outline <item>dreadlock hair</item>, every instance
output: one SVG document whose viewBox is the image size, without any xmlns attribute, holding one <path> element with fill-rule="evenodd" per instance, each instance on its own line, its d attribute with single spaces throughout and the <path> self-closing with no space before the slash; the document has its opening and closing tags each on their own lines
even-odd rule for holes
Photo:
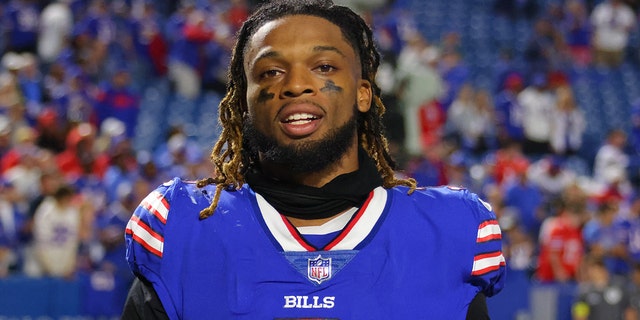
<svg viewBox="0 0 640 320">
<path fill-rule="evenodd" d="M 394 173 L 395 163 L 389 152 L 388 142 L 384 135 L 384 127 L 382 120 L 385 108 L 380 97 L 380 89 L 374 81 L 380 61 L 380 55 L 374 43 L 371 29 L 360 16 L 347 7 L 335 5 L 331 0 L 279 0 L 264 4 L 255 11 L 245 22 L 238 33 L 228 72 L 227 92 L 219 105 L 219 121 L 222 127 L 222 131 L 211 152 L 210 157 L 215 167 L 215 176 L 197 181 L 198 188 L 215 183 L 216 189 L 211 205 L 200 212 L 200 219 L 204 219 L 212 215 L 217 205 L 223 189 L 239 189 L 244 183 L 244 174 L 257 159 L 243 150 L 243 124 L 244 116 L 248 109 L 246 102 L 247 82 L 244 67 L 244 57 L 248 41 L 259 28 L 268 22 L 292 15 L 309 15 L 326 19 L 339 27 L 343 35 L 353 48 L 360 60 L 363 79 L 367 80 L 372 84 L 373 100 L 370 110 L 365 113 L 359 113 L 358 120 L 359 143 L 374 161 L 383 180 L 383 187 L 388 188 L 401 185 L 408 186 L 411 194 L 416 188 L 416 181 L 412 179 L 397 179 Z"/>
</svg>

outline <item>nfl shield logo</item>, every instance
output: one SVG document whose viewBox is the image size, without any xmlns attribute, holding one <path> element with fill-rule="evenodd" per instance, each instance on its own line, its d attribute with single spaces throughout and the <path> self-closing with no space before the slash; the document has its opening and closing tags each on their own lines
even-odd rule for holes
<svg viewBox="0 0 640 320">
<path fill-rule="evenodd" d="M 313 281 L 317 282 L 319 284 L 324 281 L 330 279 L 332 275 L 331 258 L 323 258 L 319 255 L 316 259 L 308 259 L 308 278 Z"/>
</svg>

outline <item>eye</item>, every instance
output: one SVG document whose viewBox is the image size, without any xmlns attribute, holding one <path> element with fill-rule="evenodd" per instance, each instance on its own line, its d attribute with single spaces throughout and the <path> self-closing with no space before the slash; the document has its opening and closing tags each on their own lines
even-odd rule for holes
<svg viewBox="0 0 640 320">
<path fill-rule="evenodd" d="M 282 73 L 280 70 L 274 69 L 270 69 L 272 70 L 268 70 L 260 74 L 260 78 L 263 79 L 268 78 L 272 78 L 277 76 Z"/>
<path fill-rule="evenodd" d="M 322 73 L 329 73 L 334 71 L 337 70 L 334 66 L 328 64 L 324 64 L 319 66 L 315 69 Z"/>
</svg>

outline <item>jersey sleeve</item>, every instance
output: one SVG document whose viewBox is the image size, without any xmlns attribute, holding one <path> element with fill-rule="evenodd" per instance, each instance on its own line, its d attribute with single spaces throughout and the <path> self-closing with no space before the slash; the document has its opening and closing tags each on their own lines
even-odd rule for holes
<svg viewBox="0 0 640 320">
<path fill-rule="evenodd" d="M 473 193 L 467 192 L 466 199 L 470 205 L 471 209 L 474 213 L 475 223 L 477 230 L 473 255 L 473 262 L 469 277 L 471 283 L 477 286 L 486 296 L 490 297 L 501 291 L 504 285 L 506 269 L 506 261 L 502 252 L 502 236 L 500 227 L 495 214 L 492 210 L 491 205 L 481 199 Z"/>
<path fill-rule="evenodd" d="M 161 272 L 163 265 L 163 255 L 166 226 L 171 209 L 171 200 L 175 186 L 181 180 L 175 179 L 161 185 L 145 197 L 134 211 L 125 229 L 126 251 L 126 259 L 131 269 L 136 276 L 141 277 L 152 283 L 168 314 L 176 313 L 171 308 L 171 297 L 162 279 Z"/>
</svg>

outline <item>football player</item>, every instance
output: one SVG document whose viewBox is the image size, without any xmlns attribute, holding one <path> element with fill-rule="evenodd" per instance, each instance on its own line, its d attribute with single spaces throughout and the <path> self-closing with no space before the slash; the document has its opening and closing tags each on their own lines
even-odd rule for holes
<svg viewBox="0 0 640 320">
<path fill-rule="evenodd" d="M 241 27 L 232 56 L 227 94 L 218 107 L 223 130 L 211 153 L 216 175 L 193 183 L 176 178 L 158 187 L 136 209 L 126 230 L 127 258 L 137 278 L 125 305 L 124 318 L 215 319 L 488 319 L 485 297 L 498 293 L 504 284 L 505 260 L 501 252 L 501 232 L 491 207 L 463 188 L 418 188 L 414 180 L 397 178 L 383 131 L 382 116 L 385 110 L 375 78 L 380 57 L 365 20 L 346 7 L 335 5 L 329 0 L 287 0 L 270 2 L 257 9 Z"/>
</svg>

